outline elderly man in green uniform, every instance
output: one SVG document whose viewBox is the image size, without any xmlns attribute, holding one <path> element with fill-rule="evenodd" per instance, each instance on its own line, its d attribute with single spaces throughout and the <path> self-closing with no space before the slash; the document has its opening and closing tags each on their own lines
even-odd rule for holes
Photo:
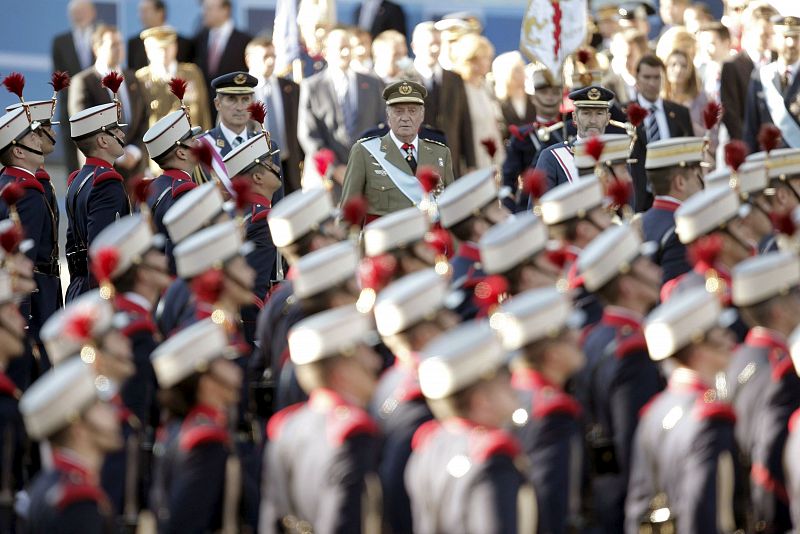
<svg viewBox="0 0 800 534">
<path fill-rule="evenodd" d="M 430 166 L 439 174 L 441 188 L 453 182 L 453 174 L 450 150 L 446 145 L 419 137 L 418 132 L 424 118 L 424 101 L 427 91 L 421 84 L 410 81 L 401 81 L 388 86 L 383 93 L 390 132 L 382 137 L 373 137 L 360 140 L 352 147 L 343 184 L 342 203 L 353 197 L 364 195 L 368 204 L 366 223 L 379 217 L 420 203 L 426 195 L 416 176 L 419 167 Z"/>
</svg>

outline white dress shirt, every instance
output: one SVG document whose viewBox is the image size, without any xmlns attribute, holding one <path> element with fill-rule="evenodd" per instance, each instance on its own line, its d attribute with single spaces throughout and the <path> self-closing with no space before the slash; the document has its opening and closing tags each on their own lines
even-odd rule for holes
<svg viewBox="0 0 800 534">
<path fill-rule="evenodd" d="M 640 94 L 638 94 L 638 103 L 650 113 L 652 107 L 656 106 L 655 117 L 659 128 L 660 140 L 671 138 L 669 127 L 663 104 L 663 99 L 659 98 L 656 102 L 651 102 L 645 98 Z M 645 130 L 647 130 L 647 125 L 649 122 L 646 118 L 645 125 Z"/>
<path fill-rule="evenodd" d="M 404 158 L 406 157 L 407 153 L 402 147 L 405 143 L 398 138 L 394 133 L 394 132 L 390 130 L 390 136 L 393 141 Z M 419 137 L 415 136 L 414 140 L 409 144 L 413 145 L 412 153 L 415 160 L 419 162 L 418 154 L 419 152 Z"/>
<path fill-rule="evenodd" d="M 246 126 L 241 132 L 235 132 L 226 127 L 221 121 L 219 125 L 222 132 L 228 143 L 232 147 L 234 147 L 234 141 L 237 136 L 242 137 L 242 142 L 248 139 L 248 134 Z M 219 147 L 217 147 L 217 148 L 219 152 Z"/>
</svg>

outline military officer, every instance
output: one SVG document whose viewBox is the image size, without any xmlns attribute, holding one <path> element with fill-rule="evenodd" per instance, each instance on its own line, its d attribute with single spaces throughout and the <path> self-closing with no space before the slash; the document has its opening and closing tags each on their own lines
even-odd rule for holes
<svg viewBox="0 0 800 534">
<path fill-rule="evenodd" d="M 515 432 L 529 461 L 527 475 L 536 492 L 538 515 L 538 532 L 566 532 L 581 525 L 581 505 L 583 433 L 580 419 L 581 407 L 577 400 L 563 391 L 567 380 L 584 365 L 585 358 L 578 344 L 577 333 L 571 328 L 580 324 L 575 320 L 571 300 L 553 287 L 528 290 L 503 303 L 496 313 L 501 314 L 491 322 L 507 350 L 518 354 L 512 362 L 511 384 L 521 394 L 521 409 L 514 413 Z"/>
<path fill-rule="evenodd" d="M 309 400 L 276 413 L 269 421 L 267 431 L 269 440 L 265 452 L 265 463 L 259 531 L 267 534 L 290 531 L 346 532 L 378 532 L 381 528 L 381 501 L 377 467 L 379 449 L 377 424 L 365 411 L 376 385 L 380 359 L 369 345 L 372 327 L 370 318 L 351 304 L 337 307 L 311 316 L 294 325 L 289 335 L 290 358 L 296 367 L 298 380 L 309 396 Z"/>
<path fill-rule="evenodd" d="M 25 516 L 27 520 L 26 532 L 40 534 L 69 530 L 90 533 L 115 533 L 107 496 L 99 485 L 100 469 L 104 456 L 122 446 L 119 424 L 113 407 L 103 400 L 113 391 L 107 381 L 100 381 L 91 367 L 78 358 L 74 358 L 45 373 L 22 397 L 19 405 L 28 435 L 33 440 L 48 442 L 52 450 L 51 466 L 37 474 L 28 491 L 30 500 Z"/>
<path fill-rule="evenodd" d="M 367 222 L 381 216 L 406 207 L 420 205 L 426 194 L 416 177 L 418 167 L 429 166 L 439 175 L 439 187 L 445 187 L 453 182 L 452 160 L 449 148 L 439 143 L 418 137 L 418 132 L 424 117 L 424 99 L 427 94 L 425 87 L 413 81 L 401 81 L 390 85 L 383 91 L 383 97 L 386 101 L 386 111 L 390 132 L 382 137 L 363 139 L 353 145 L 348 161 L 342 189 L 342 203 L 356 196 L 364 196 L 368 203 Z"/>
<path fill-rule="evenodd" d="M 70 118 L 71 136 L 77 147 L 87 157 L 83 167 L 68 177 L 65 201 L 68 218 L 66 253 L 70 276 L 70 282 L 66 294 L 67 303 L 96 285 L 89 272 L 87 250 L 98 233 L 120 217 L 130 213 L 131 208 L 122 177 L 113 167 L 113 162 L 124 153 L 124 134 L 119 123 L 120 105 L 117 101 L 85 109 Z"/>
<path fill-rule="evenodd" d="M 633 460 L 625 512 L 625 533 L 635 533 L 645 528 L 686 532 L 733 532 L 737 527 L 734 502 L 736 464 L 734 430 L 735 414 L 729 405 L 719 400 L 714 387 L 716 375 L 726 369 L 733 346 L 733 339 L 725 327 L 725 317 L 717 297 L 702 288 L 692 288 L 655 309 L 646 319 L 644 333 L 650 357 L 655 361 L 670 359 L 672 367 L 667 388 L 642 410 L 633 446 Z"/>
<path fill-rule="evenodd" d="M 596 295 L 604 305 L 602 320 L 589 330 L 582 343 L 588 362 L 575 379 L 572 387 L 586 409 L 587 443 L 593 476 L 592 492 L 597 519 L 605 532 L 620 532 L 623 526 L 625 497 L 631 466 L 631 447 L 640 409 L 664 387 L 659 369 L 649 358 L 642 334 L 642 322 L 646 314 L 657 304 L 660 273 L 658 268 L 642 254 L 646 252 L 636 231 L 627 224 L 608 228 L 587 246 L 578 256 L 575 275 L 586 290 Z"/>
</svg>

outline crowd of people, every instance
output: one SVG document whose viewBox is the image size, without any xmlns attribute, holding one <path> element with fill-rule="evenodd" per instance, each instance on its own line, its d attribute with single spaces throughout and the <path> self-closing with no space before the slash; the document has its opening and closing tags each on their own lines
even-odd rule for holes
<svg viewBox="0 0 800 534">
<path fill-rule="evenodd" d="M 168 26 L 165 2 L 141 0 L 142 32 L 126 44 L 115 27 L 96 23 L 91 1 L 70 1 L 71 32 L 55 37 L 51 99 L 30 100 L 23 73 L 10 73 L 1 83 L 20 100 L 0 116 L 0 532 L 195 532 L 488 533 L 787 532 L 800 527 L 800 207 L 800 21 L 761 1 L 727 2 L 721 22 L 703 5 L 677 0 L 609 5 L 591 11 L 586 39 L 557 74 L 513 51 L 497 56 L 476 15 L 457 13 L 407 29 L 401 6 L 385 0 L 363 0 L 350 26 L 333 24 L 333 2 L 300 0 L 296 18 L 301 53 L 281 58 L 285 43 L 236 30 L 228 0 L 203 0 L 203 29 L 190 40 Z M 47 170 L 57 143 L 75 160 L 61 192 Z M 647 17 L 657 12 L 666 26 L 652 42 Z M 62 250 L 70 282 L 62 289 Z M 66 241 L 59 239 L 60 219 L 66 218 Z"/>
</svg>

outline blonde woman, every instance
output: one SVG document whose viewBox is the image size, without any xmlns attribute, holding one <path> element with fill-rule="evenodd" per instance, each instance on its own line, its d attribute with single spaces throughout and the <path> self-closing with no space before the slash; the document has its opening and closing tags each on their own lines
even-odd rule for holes
<svg viewBox="0 0 800 534">
<path fill-rule="evenodd" d="M 682 50 L 673 50 L 667 57 L 665 64 L 666 68 L 666 79 L 662 92 L 662 97 L 680 104 L 688 108 L 690 113 L 695 136 L 703 136 L 706 132 L 703 120 L 703 109 L 709 100 L 702 88 L 694 65 L 687 53 Z M 717 136 L 717 127 L 711 132 L 712 150 L 716 148 Z"/>
<path fill-rule="evenodd" d="M 531 96 L 525 92 L 525 62 L 520 52 L 514 51 L 499 55 L 492 63 L 492 72 L 494 79 L 495 95 L 500 105 L 503 119 L 502 127 L 502 136 L 504 140 L 508 140 L 508 125 L 515 125 L 519 126 L 533 122 L 536 117 L 535 105 Z"/>
</svg>

